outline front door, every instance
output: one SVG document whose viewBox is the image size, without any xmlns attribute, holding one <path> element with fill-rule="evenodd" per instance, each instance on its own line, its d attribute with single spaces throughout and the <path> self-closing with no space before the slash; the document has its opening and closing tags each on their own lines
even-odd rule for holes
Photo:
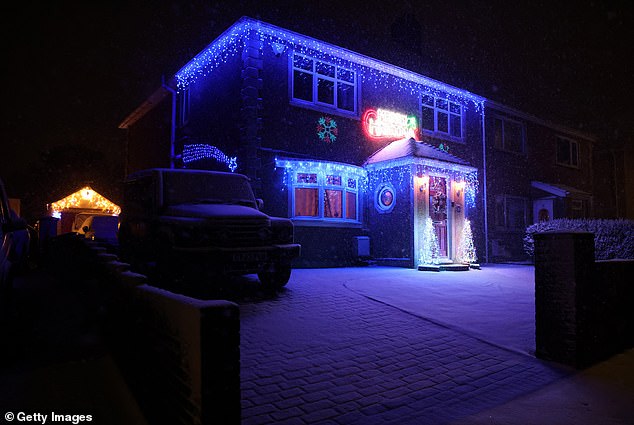
<svg viewBox="0 0 634 425">
<path fill-rule="evenodd" d="M 447 215 L 447 182 L 445 177 L 430 176 L 429 183 L 429 214 L 435 230 L 439 245 L 439 256 L 447 258 L 448 254 Z"/>
<path fill-rule="evenodd" d="M 533 201 L 533 211 L 534 223 L 553 220 L 553 199 L 537 199 Z"/>
</svg>

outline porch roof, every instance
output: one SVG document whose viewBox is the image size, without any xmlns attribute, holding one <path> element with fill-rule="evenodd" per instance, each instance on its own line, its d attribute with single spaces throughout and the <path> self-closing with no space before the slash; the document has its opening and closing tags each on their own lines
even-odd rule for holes
<svg viewBox="0 0 634 425">
<path fill-rule="evenodd" d="M 560 184 L 548 183 L 537 181 L 532 181 L 531 184 L 532 187 L 543 191 L 559 197 L 570 197 L 578 199 L 589 199 L 591 196 L 591 194 L 587 192 L 568 186 Z"/>
<path fill-rule="evenodd" d="M 381 162 L 390 161 L 407 158 L 426 158 L 438 161 L 461 165 L 468 166 L 468 162 L 454 155 L 448 153 L 427 143 L 421 141 L 417 141 L 413 138 L 405 138 L 390 143 L 370 156 L 366 161 L 364 165 L 369 165 Z"/>
</svg>

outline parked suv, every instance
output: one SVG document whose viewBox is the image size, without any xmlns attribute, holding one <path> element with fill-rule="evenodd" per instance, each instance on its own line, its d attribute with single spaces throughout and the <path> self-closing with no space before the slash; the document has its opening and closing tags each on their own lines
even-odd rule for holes
<svg viewBox="0 0 634 425">
<path fill-rule="evenodd" d="M 262 284 L 275 288 L 283 287 L 288 282 L 291 272 L 291 261 L 300 254 L 300 245 L 293 243 L 293 223 L 288 219 L 269 216 L 260 211 L 262 200 L 256 200 L 247 177 L 239 174 L 209 171 L 174 169 L 150 169 L 131 174 L 124 183 L 124 200 L 120 217 L 119 244 L 122 259 L 135 266 L 154 265 L 161 275 L 177 272 L 181 275 L 192 270 L 197 274 L 209 272 L 219 272 L 225 274 L 244 274 L 257 273 Z"/>
</svg>

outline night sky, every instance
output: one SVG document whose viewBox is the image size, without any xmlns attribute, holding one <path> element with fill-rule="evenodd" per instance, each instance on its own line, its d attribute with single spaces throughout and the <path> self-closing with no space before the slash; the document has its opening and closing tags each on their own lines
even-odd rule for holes
<svg viewBox="0 0 634 425">
<path fill-rule="evenodd" d="M 21 198 L 32 196 L 35 184 L 27 177 L 52 166 L 51 152 L 67 147 L 56 161 L 70 168 L 88 157 L 104 157 L 112 168 L 122 163 L 126 132 L 117 128 L 119 123 L 161 84 L 161 75 L 171 75 L 242 15 L 250 16 L 381 59 L 380 46 L 387 46 L 395 31 L 421 43 L 419 53 L 411 53 L 407 68 L 546 119 L 596 134 L 609 143 L 620 143 L 632 130 L 632 45 L 634 26 L 631 2 L 571 2 L 567 4 L 536 1 L 525 2 L 503 1 L 486 2 L 442 1 L 393 2 L 363 1 L 255 1 L 235 0 L 230 2 L 196 1 L 79 2 L 75 1 L 27 2 L 9 4 L 2 13 L 5 38 L 4 94 L 2 151 L 0 155 L 0 175 L 6 182 L 10 196 Z M 66 188 L 56 186 L 51 169 L 37 190 L 56 196 Z M 48 164 L 41 163 L 48 152 Z"/>
</svg>

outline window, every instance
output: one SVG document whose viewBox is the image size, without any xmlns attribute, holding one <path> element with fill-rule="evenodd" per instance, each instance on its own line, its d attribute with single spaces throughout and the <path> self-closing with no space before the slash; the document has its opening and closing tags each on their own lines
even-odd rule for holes
<svg viewBox="0 0 634 425">
<path fill-rule="evenodd" d="M 315 58 L 294 53 L 292 57 L 292 70 L 291 87 L 292 100 L 304 104 L 310 104 L 340 111 L 349 114 L 356 114 L 357 110 L 357 83 L 356 72 Z"/>
<path fill-rule="evenodd" d="M 577 142 L 569 139 L 557 136 L 557 140 L 556 157 L 556 162 L 561 165 L 564 165 L 574 167 L 579 167 L 578 158 L 578 152 L 579 150 Z"/>
<path fill-rule="evenodd" d="M 511 152 L 520 153 L 525 153 L 525 145 L 524 140 L 525 131 L 523 123 L 516 121 L 496 117 L 494 120 L 494 144 L 496 148 Z"/>
<path fill-rule="evenodd" d="M 340 220 L 358 220 L 357 211 L 358 196 L 357 185 L 357 179 L 340 174 L 325 174 L 322 178 L 316 173 L 305 173 L 297 172 L 293 190 L 294 203 L 294 209 L 292 217 L 301 218 L 320 218 Z"/>
<path fill-rule="evenodd" d="M 587 218 L 588 216 L 589 205 L 587 200 L 577 199 L 570 199 L 570 218 Z"/>
<path fill-rule="evenodd" d="M 496 197 L 495 214 L 495 223 L 498 228 L 509 230 L 525 230 L 527 221 L 527 203 L 526 198 L 503 195 Z"/>
<path fill-rule="evenodd" d="M 422 109 L 422 115 L 421 126 L 423 131 L 432 132 L 437 134 L 449 136 L 455 138 L 462 139 L 462 135 L 463 131 L 462 127 L 463 123 L 462 116 L 462 106 L 458 103 L 453 102 L 447 99 L 425 94 L 421 97 Z"/>
<path fill-rule="evenodd" d="M 389 183 L 385 183 L 379 186 L 378 185 L 375 195 L 375 208 L 381 213 L 389 213 L 394 209 L 396 201 L 396 192 L 393 186 Z"/>
<path fill-rule="evenodd" d="M 300 217 L 318 217 L 319 213 L 319 196 L 317 184 L 317 174 L 307 173 L 297 173 L 297 177 L 295 191 L 295 202 L 294 204 L 295 216 Z"/>
<path fill-rule="evenodd" d="M 359 190 L 364 173 L 360 167 L 316 161 L 302 161 L 290 160 L 276 160 L 276 166 L 286 168 L 288 189 L 290 193 L 291 218 L 330 221 L 356 222 L 360 221 L 359 212 Z"/>
</svg>

